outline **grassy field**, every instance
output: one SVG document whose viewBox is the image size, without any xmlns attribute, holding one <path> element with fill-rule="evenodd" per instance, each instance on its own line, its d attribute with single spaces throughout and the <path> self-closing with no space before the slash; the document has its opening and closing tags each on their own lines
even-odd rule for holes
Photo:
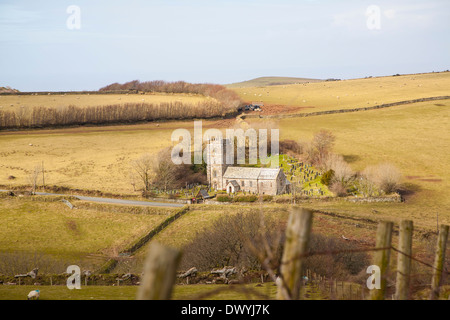
<svg viewBox="0 0 450 320">
<path fill-rule="evenodd" d="M 324 212 L 316 214 L 313 227 L 315 231 L 338 237 L 344 236 L 373 244 L 377 220 L 391 220 L 397 223 L 402 219 L 412 219 L 418 231 L 414 241 L 417 251 L 423 253 L 428 249 L 420 235 L 427 231 L 436 231 L 437 213 L 440 223 L 450 224 L 450 176 L 448 124 L 450 101 L 444 100 L 369 111 L 280 120 L 246 119 L 249 124 L 258 128 L 267 126 L 280 129 L 280 138 L 308 142 L 319 129 L 330 129 L 336 136 L 335 152 L 343 155 L 355 171 L 363 170 L 366 166 L 386 162 L 392 163 L 400 169 L 403 176 L 402 187 L 405 191 L 406 201 L 402 203 L 365 203 L 357 204 L 344 201 L 308 202 L 301 205 Z M 155 156 L 162 148 L 172 145 L 171 134 L 175 129 L 184 128 L 192 130 L 194 121 L 176 122 L 172 121 L 148 124 L 0 132 L 0 185 L 8 187 L 29 185 L 29 177 L 34 167 L 44 163 L 46 184 L 138 196 L 139 192 L 133 191 L 130 175 L 130 162 L 145 153 Z M 0 252 L 39 252 L 68 261 L 88 259 L 94 256 L 104 259 L 117 253 L 123 247 L 148 231 L 167 217 L 163 215 L 136 214 L 84 208 L 71 210 L 61 202 L 36 202 L 17 198 L 13 199 L 0 199 Z M 359 107 L 432 96 L 449 95 L 450 73 L 439 73 L 304 84 L 236 89 L 246 101 L 262 100 L 268 103 L 307 107 L 299 112 Z M 157 235 L 154 240 L 173 247 L 181 248 L 222 215 L 259 210 L 258 205 L 233 204 L 229 206 L 198 206 Z M 57 297 L 72 299 L 134 299 L 135 288 L 102 287 L 83 290 L 79 297 L 56 291 L 49 299 Z M 276 217 L 281 224 L 286 222 L 290 205 L 269 204 L 264 207 L 264 213 Z M 238 124 L 233 119 L 203 121 L 203 128 L 232 128 Z M 176 289 L 175 295 L 182 300 L 210 288 L 190 286 Z M 16 296 L 15 290 L 23 289 L 1 286 L 0 298 Z M 28 288 L 24 288 L 17 296 L 25 299 Z M 145 253 L 144 248 L 137 253 L 137 258 L 143 259 Z M 57 99 L 77 99 L 68 95 Z"/>
<path fill-rule="evenodd" d="M 206 300 L 242 300 L 261 299 L 261 297 L 269 297 L 273 299 L 276 294 L 276 288 L 271 284 L 267 284 L 261 287 L 257 287 L 254 285 L 248 286 L 246 291 L 231 288 L 225 285 L 206 285 L 176 286 L 173 295 L 173 300 L 193 300 L 206 294 Z M 63 286 L 42 286 L 38 288 L 41 292 L 40 300 L 135 300 L 138 289 L 138 286 L 90 286 L 84 287 L 80 290 L 70 290 Z M 27 295 L 31 290 L 35 290 L 37 287 L 29 286 L 0 286 L 0 300 L 26 300 Z"/>
<path fill-rule="evenodd" d="M 271 120 L 271 127 L 279 127 L 281 139 L 290 139 L 308 141 L 321 129 L 331 130 L 336 136 L 335 152 L 343 155 L 355 170 L 361 170 L 370 165 L 385 162 L 390 162 L 398 167 L 404 177 L 403 183 L 410 193 L 406 203 L 394 204 L 373 204 L 367 208 L 383 207 L 383 214 L 394 218 L 409 217 L 417 219 L 429 227 L 434 226 L 438 212 L 441 222 L 449 222 L 449 164 L 446 151 L 450 143 L 447 131 L 450 102 L 446 101 L 435 101 L 355 113 L 326 115 L 316 117 L 276 120 Z M 35 166 L 44 162 L 46 184 L 116 193 L 139 195 L 133 189 L 130 178 L 130 162 L 145 153 L 156 154 L 160 149 L 171 145 L 170 136 L 175 129 L 182 128 L 192 129 L 193 121 L 144 124 L 131 126 L 90 127 L 52 130 L 13 132 L 0 133 L 0 185 L 13 186 L 29 184 L 28 177 Z M 203 121 L 203 128 L 229 128 L 235 126 L 235 121 L 232 119 L 220 121 Z M 353 211 L 359 212 L 364 205 L 345 205 L 340 208 L 346 212 Z M 267 124 L 264 120 L 246 119 L 247 123 L 259 128 Z M 325 203 L 320 206 L 326 208 L 332 204 Z M 369 215 L 372 209 L 363 209 Z M 15 180 L 9 180 L 8 176 L 15 176 Z M 330 209 L 336 208 L 334 203 Z"/>
<path fill-rule="evenodd" d="M 29 292 L 38 288 L 40 291 L 40 300 L 134 300 L 137 294 L 138 286 L 85 286 L 78 290 L 70 290 L 63 286 L 0 286 L 0 300 L 25 300 Z M 240 286 L 214 285 L 181 285 L 175 286 L 172 298 L 174 300 L 196 300 L 200 299 L 205 300 L 255 300 L 274 299 L 276 296 L 276 287 L 271 283 L 266 283 L 261 285 L 251 284 Z M 328 299 L 328 297 L 313 286 L 307 285 L 304 290 L 303 299 L 308 300 L 319 300 Z M 348 293 L 350 288 L 350 283 L 344 283 L 344 288 L 338 287 L 339 298 Z M 441 300 L 446 300 L 450 293 L 450 288 L 447 286 L 443 292 Z M 417 298 L 426 299 L 428 293 L 425 291 L 418 294 Z"/>
<path fill-rule="evenodd" d="M 35 107 L 63 108 L 71 105 L 79 107 L 115 105 L 123 105 L 127 103 L 152 103 L 156 104 L 174 102 L 181 102 L 187 104 L 196 104 L 207 100 L 211 100 L 212 98 L 191 94 L 172 94 L 157 93 L 153 94 L 146 94 L 144 95 L 138 94 L 70 94 L 66 95 L 62 94 L 40 95 L 0 95 L 0 109 L 5 110 L 19 110 L 23 108 L 28 111 Z"/>
<path fill-rule="evenodd" d="M 63 286 L 0 286 L 0 300 L 26 300 L 27 295 L 31 290 L 40 289 L 40 300 L 135 300 L 138 289 L 138 286 L 84 286 L 79 290 L 70 290 Z M 266 283 L 261 285 L 253 284 L 235 286 L 221 285 L 176 285 L 171 299 L 175 300 L 256 300 L 275 299 L 276 295 L 276 286 L 272 283 Z M 315 288 L 308 286 L 305 289 L 304 299 L 311 300 L 324 299 L 325 295 L 322 294 Z"/>
<path fill-rule="evenodd" d="M 289 77 L 261 77 L 250 80 L 226 85 L 227 88 L 234 89 L 238 88 L 259 87 L 279 85 L 295 84 L 304 83 L 311 83 L 320 82 L 323 80 L 303 78 Z"/>
<path fill-rule="evenodd" d="M 359 108 L 407 100 L 438 96 L 449 95 L 450 91 L 450 72 L 423 74 L 348 80 L 271 86 L 257 86 L 241 88 L 233 88 L 245 102 L 261 101 L 266 104 L 286 106 L 286 110 L 290 107 L 302 107 L 295 112 L 311 112 L 340 109 Z"/>
<path fill-rule="evenodd" d="M 342 154 L 356 171 L 363 169 L 367 166 L 386 162 L 391 163 L 398 167 L 404 177 L 403 184 L 411 193 L 406 203 L 394 204 L 374 204 L 368 207 L 383 206 L 382 212 L 395 218 L 406 217 L 414 218 L 431 226 L 435 224 L 437 212 L 442 223 L 450 223 L 450 170 L 447 151 L 450 144 L 450 138 L 448 134 L 448 122 L 450 106 L 450 101 L 440 101 L 433 103 L 421 103 L 378 110 L 346 114 L 337 114 L 306 118 L 284 119 L 276 122 L 280 130 L 281 139 L 291 139 L 303 141 L 311 141 L 313 134 L 322 129 L 332 130 L 336 137 L 335 153 Z M 359 211 L 362 206 L 355 206 L 345 205 Z M 259 120 L 249 120 L 249 124 L 258 124 Z M 331 204 L 324 203 L 321 207 L 329 207 Z"/>
<path fill-rule="evenodd" d="M 70 209 L 63 202 L 32 201 L 26 198 L 2 198 L 0 202 L 0 249 L 2 253 L 13 252 L 18 252 L 32 256 L 36 253 L 50 257 L 65 263 L 93 263 L 102 262 L 110 256 L 114 256 L 129 243 L 139 238 L 167 218 L 174 211 L 169 209 L 152 209 L 155 214 L 140 214 L 123 212 L 117 213 L 105 206 L 105 210 L 93 209 Z M 63 272 L 64 270 L 47 270 L 47 272 Z M 46 272 L 46 267 L 40 266 L 42 272 Z M 85 269 L 91 266 L 84 265 Z M 25 269 L 20 272 L 27 272 Z"/>
<path fill-rule="evenodd" d="M 83 127 L 66 129 L 44 130 L 34 130 L 15 132 L 0 132 L 0 185 L 10 186 L 29 185 L 29 176 L 35 167 L 44 164 L 46 185 L 55 185 L 81 189 L 98 190 L 106 192 L 139 195 L 140 191 L 135 193 L 130 180 L 131 161 L 137 159 L 144 154 L 156 155 L 161 149 L 172 145 L 171 135 L 174 130 L 181 128 L 193 130 L 194 121 L 168 122 L 131 125 L 96 127 Z M 234 119 L 219 121 L 203 121 L 204 128 L 221 128 L 234 125 Z M 17 177 L 13 181 L 7 178 L 11 176 Z M 41 179 L 38 185 L 43 184 Z"/>
</svg>

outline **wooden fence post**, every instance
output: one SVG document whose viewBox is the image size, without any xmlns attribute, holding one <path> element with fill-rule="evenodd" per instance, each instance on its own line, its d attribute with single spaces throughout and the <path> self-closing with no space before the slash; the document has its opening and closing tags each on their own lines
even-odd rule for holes
<svg viewBox="0 0 450 320">
<path fill-rule="evenodd" d="M 371 300 L 384 300 L 386 291 L 387 273 L 389 265 L 390 255 L 390 251 L 392 236 L 393 222 L 380 222 L 377 229 L 376 244 L 376 248 L 385 248 L 387 249 L 375 251 L 374 258 L 374 264 L 380 268 L 380 289 L 375 289 L 371 290 Z"/>
<path fill-rule="evenodd" d="M 439 232 L 438 239 L 436 247 L 434 267 L 432 281 L 431 285 L 430 300 L 434 300 L 439 298 L 439 294 L 442 279 L 442 275 L 444 267 L 445 256 L 447 239 L 448 239 L 449 227 L 448 225 L 441 225 Z"/>
<path fill-rule="evenodd" d="M 336 299 L 338 299 L 337 288 L 337 281 L 335 278 L 333 281 L 333 288 L 334 294 L 336 297 Z"/>
<path fill-rule="evenodd" d="M 167 300 L 171 298 L 172 290 L 174 284 L 176 280 L 176 274 L 178 265 L 181 259 L 181 252 L 177 250 L 166 247 L 154 242 L 149 245 L 149 248 L 144 267 L 144 274 L 142 282 L 138 290 L 137 296 L 137 300 Z"/>
<path fill-rule="evenodd" d="M 396 283 L 396 289 L 395 300 L 409 300 L 409 295 L 410 273 L 411 267 L 412 245 L 413 226 L 413 222 L 409 220 L 403 220 L 400 225 L 399 243 L 398 252 Z"/>
<path fill-rule="evenodd" d="M 278 287 L 277 299 L 282 300 L 287 300 L 291 299 L 296 300 L 300 298 L 300 291 L 302 280 L 303 255 L 307 253 L 307 248 L 311 230 L 313 213 L 311 211 L 303 209 L 294 209 L 290 214 L 286 231 L 286 238 L 280 270 L 282 280 Z"/>
</svg>

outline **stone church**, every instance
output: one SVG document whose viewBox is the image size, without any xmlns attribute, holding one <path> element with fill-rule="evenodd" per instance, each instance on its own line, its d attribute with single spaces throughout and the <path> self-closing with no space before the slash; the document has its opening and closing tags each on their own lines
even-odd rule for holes
<svg viewBox="0 0 450 320">
<path fill-rule="evenodd" d="M 216 190 L 226 190 L 228 194 L 243 191 L 254 194 L 269 195 L 277 195 L 289 192 L 290 183 L 285 176 L 283 169 L 279 168 L 265 168 L 245 167 L 229 166 L 227 159 L 227 146 L 231 141 L 224 139 L 222 140 L 213 140 L 208 143 L 206 156 L 208 157 L 207 174 L 208 181 L 211 187 Z"/>
</svg>

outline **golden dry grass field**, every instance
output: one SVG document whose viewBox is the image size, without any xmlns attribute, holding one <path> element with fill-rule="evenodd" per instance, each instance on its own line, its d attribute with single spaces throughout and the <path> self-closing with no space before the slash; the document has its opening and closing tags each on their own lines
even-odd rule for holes
<svg viewBox="0 0 450 320">
<path fill-rule="evenodd" d="M 285 106 L 286 111 L 294 107 L 297 113 L 304 113 L 339 109 L 360 108 L 407 100 L 446 95 L 450 95 L 450 72 L 434 73 L 371 78 L 298 84 L 233 88 L 246 102 L 261 101 L 270 105 L 280 105 Z"/>
<path fill-rule="evenodd" d="M 72 188 L 95 190 L 106 192 L 128 194 L 133 193 L 130 177 L 131 162 L 146 153 L 155 156 L 163 148 L 171 145 L 171 135 L 174 130 L 180 128 L 193 128 L 193 122 L 166 122 L 124 126 L 88 127 L 48 130 L 40 130 L 17 132 L 0 132 L 0 185 L 12 186 L 29 185 L 29 177 L 34 168 L 44 162 L 46 185 L 66 186 Z M 15 180 L 8 180 L 8 176 L 15 176 Z"/>
<path fill-rule="evenodd" d="M 207 97 L 201 95 L 187 94 L 164 94 L 166 93 L 142 94 L 56 94 L 48 95 L 0 95 L 0 109 L 6 111 L 25 109 L 27 112 L 34 107 L 61 108 L 69 106 L 85 107 L 92 106 L 123 105 L 130 103 L 134 104 L 139 103 L 151 103 L 158 104 L 162 103 L 179 102 L 195 105 L 206 100 L 213 100 L 213 98 Z"/>
</svg>

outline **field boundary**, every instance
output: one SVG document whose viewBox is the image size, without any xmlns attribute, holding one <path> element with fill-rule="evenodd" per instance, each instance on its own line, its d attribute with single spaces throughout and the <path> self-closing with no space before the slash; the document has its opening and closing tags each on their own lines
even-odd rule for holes
<svg viewBox="0 0 450 320">
<path fill-rule="evenodd" d="M 248 115 L 244 114 L 240 116 L 241 119 L 252 118 L 277 119 L 290 118 L 305 117 L 325 115 L 330 114 L 347 113 L 351 112 L 368 111 L 377 109 L 381 109 L 396 106 L 431 101 L 442 100 L 446 100 L 450 99 L 450 96 L 440 96 L 436 97 L 432 97 L 401 101 L 392 103 L 384 104 L 369 107 L 346 109 L 330 110 L 326 111 L 322 111 L 307 113 L 288 114 L 268 115 Z"/>
<path fill-rule="evenodd" d="M 119 256 L 128 257 L 132 255 L 150 241 L 154 237 L 160 233 L 172 223 L 186 214 L 190 211 L 190 206 L 185 206 L 179 211 L 173 215 L 169 217 L 142 237 L 137 240 L 129 245 L 119 253 Z M 119 263 L 119 259 L 115 258 L 111 258 L 96 272 L 100 274 L 110 273 Z"/>
</svg>

